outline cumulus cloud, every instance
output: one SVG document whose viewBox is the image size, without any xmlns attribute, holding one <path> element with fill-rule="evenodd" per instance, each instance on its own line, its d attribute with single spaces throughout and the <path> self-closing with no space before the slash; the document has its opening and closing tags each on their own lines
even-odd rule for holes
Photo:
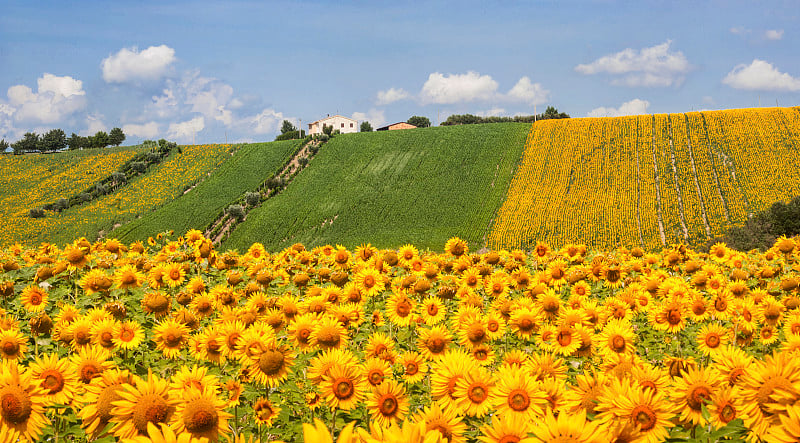
<svg viewBox="0 0 800 443">
<path fill-rule="evenodd" d="M 175 61 L 175 50 L 165 45 L 147 47 L 149 48 L 139 51 L 137 47 L 122 49 L 116 53 L 104 59 L 101 64 L 103 79 L 109 83 L 125 83 L 143 80 L 148 81 L 157 80 L 166 75 L 170 67 Z"/>
<path fill-rule="evenodd" d="M 193 141 L 194 136 L 205 128 L 205 120 L 203 116 L 199 116 L 187 121 L 170 124 L 168 130 L 168 137 L 172 139 L 176 139 L 179 141 L 186 142 Z"/>
<path fill-rule="evenodd" d="M 96 132 L 104 131 L 104 132 L 108 131 L 107 127 L 102 120 L 104 117 L 103 115 L 95 113 L 96 114 L 89 114 L 86 118 L 87 127 L 86 132 L 91 135 L 98 133 Z"/>
<path fill-rule="evenodd" d="M 800 78 L 793 77 L 789 74 L 780 72 L 775 66 L 763 60 L 758 59 L 754 59 L 752 63 L 748 65 L 744 64 L 739 64 L 732 69 L 721 82 L 735 89 L 752 90 L 777 91 L 800 91 Z"/>
<path fill-rule="evenodd" d="M 390 88 L 389 90 L 383 91 L 379 91 L 377 94 L 377 98 L 376 103 L 379 105 L 386 105 L 391 103 L 409 98 L 410 94 L 402 88 Z"/>
<path fill-rule="evenodd" d="M 272 133 L 276 132 L 280 129 L 282 122 L 285 118 L 282 112 L 275 111 L 274 109 L 264 109 L 262 112 L 255 116 L 249 117 L 245 123 L 253 133 L 260 134 Z M 296 120 L 293 124 L 297 124 Z"/>
<path fill-rule="evenodd" d="M 613 117 L 631 115 L 638 115 L 645 114 L 650 104 L 648 101 L 639 99 L 637 98 L 624 103 L 619 108 L 599 107 L 592 110 L 586 115 L 589 117 Z"/>
<path fill-rule="evenodd" d="M 661 44 L 639 50 L 628 48 L 614 54 L 604 56 L 588 64 L 580 64 L 575 67 L 576 71 L 582 74 L 591 75 L 604 73 L 613 76 L 612 84 L 634 87 L 666 87 L 681 84 L 691 67 L 688 61 L 681 51 L 671 51 L 671 39 Z"/>
<path fill-rule="evenodd" d="M 140 137 L 146 139 L 153 139 L 157 137 L 159 133 L 159 127 L 158 123 L 154 122 L 149 122 L 142 124 L 127 124 L 123 125 L 122 129 L 125 134 L 129 136 L 136 137 Z"/>
<path fill-rule="evenodd" d="M 367 113 L 359 112 L 354 112 L 351 117 L 351 118 L 360 122 L 368 121 L 374 129 L 385 125 L 387 122 L 384 111 L 375 109 L 370 109 Z"/>
<path fill-rule="evenodd" d="M 423 86 L 420 96 L 421 104 L 450 104 L 480 100 L 488 100 L 494 98 L 499 84 L 488 75 L 481 75 L 476 72 L 470 71 L 465 74 L 451 74 L 445 75 L 438 72 L 431 73 Z"/>
<path fill-rule="evenodd" d="M 506 113 L 505 109 L 497 107 L 484 111 L 476 112 L 475 116 L 476 115 L 480 117 L 496 117 L 504 115 Z"/>
<path fill-rule="evenodd" d="M 531 105 L 538 105 L 546 103 L 549 99 L 549 91 L 543 88 L 540 83 L 532 83 L 528 76 L 523 76 L 508 93 L 507 96 L 510 100 L 522 102 Z"/>
<path fill-rule="evenodd" d="M 8 107 L 13 111 L 14 121 L 31 121 L 51 124 L 60 121 L 66 117 L 86 107 L 85 92 L 82 87 L 82 81 L 66 76 L 62 77 L 46 73 L 37 80 L 37 93 L 29 87 L 24 85 L 17 85 L 10 87 L 7 91 L 7 96 L 9 100 Z"/>
<path fill-rule="evenodd" d="M 783 36 L 784 32 L 783 30 L 767 30 L 765 33 L 765 37 L 769 40 L 781 40 Z"/>
<path fill-rule="evenodd" d="M 751 32 L 749 29 L 742 27 L 733 27 L 728 30 L 733 34 L 738 35 L 745 35 L 750 33 Z"/>
</svg>

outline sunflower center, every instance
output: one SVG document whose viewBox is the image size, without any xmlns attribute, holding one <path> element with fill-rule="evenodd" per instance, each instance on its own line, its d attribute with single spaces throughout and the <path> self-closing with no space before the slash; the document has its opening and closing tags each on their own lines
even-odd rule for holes
<svg viewBox="0 0 800 443">
<path fill-rule="evenodd" d="M 337 347 L 341 339 L 339 334 L 337 330 L 333 328 L 322 328 L 317 335 L 317 342 L 324 346 L 331 347 Z"/>
<path fill-rule="evenodd" d="M 25 391 L 16 386 L 8 385 L 1 391 L 2 395 L 0 398 L 0 406 L 2 409 L 0 413 L 4 419 L 14 424 L 21 424 L 26 422 L 32 411 L 32 405 L 31 400 Z"/>
<path fill-rule="evenodd" d="M 559 307 L 557 301 L 552 299 L 549 299 L 543 302 L 543 310 L 546 312 L 551 314 L 557 312 Z"/>
<path fill-rule="evenodd" d="M 657 422 L 657 418 L 655 412 L 647 405 L 638 405 L 631 411 L 631 419 L 634 424 L 638 425 L 641 431 L 647 431 L 653 428 Z"/>
<path fill-rule="evenodd" d="M 704 303 L 700 301 L 696 302 L 692 305 L 692 310 L 694 314 L 700 316 L 704 314 L 706 310 L 706 307 Z"/>
<path fill-rule="evenodd" d="M 569 346 L 572 340 L 571 332 L 567 331 L 561 331 L 557 336 L 557 342 L 562 346 Z"/>
<path fill-rule="evenodd" d="M 208 399 L 202 398 L 198 398 L 188 403 L 183 412 L 183 420 L 186 428 L 189 432 L 196 433 L 202 433 L 210 431 L 216 427 L 218 423 L 218 415 L 215 407 Z"/>
<path fill-rule="evenodd" d="M 100 334 L 100 338 L 101 346 L 102 346 L 107 348 L 113 346 L 113 341 L 112 343 L 113 336 L 111 332 L 109 331 L 104 331 Z"/>
<path fill-rule="evenodd" d="M 681 314 L 679 310 L 675 309 L 669 309 L 667 315 L 667 320 L 669 324 L 673 325 L 677 325 L 681 323 Z"/>
<path fill-rule="evenodd" d="M 379 411 L 382 415 L 387 416 L 393 416 L 396 412 L 398 408 L 398 404 L 396 398 L 390 395 L 385 395 L 379 402 L 380 406 Z"/>
<path fill-rule="evenodd" d="M 719 417 L 724 423 L 728 423 L 733 420 L 736 416 L 736 411 L 734 407 L 730 403 L 726 403 L 724 407 L 719 411 Z"/>
<path fill-rule="evenodd" d="M 121 387 L 121 385 L 111 385 L 102 391 L 98 396 L 95 405 L 98 412 L 98 416 L 103 424 L 111 420 L 112 416 L 111 410 L 113 406 L 111 403 L 119 399 L 117 392 Z"/>
<path fill-rule="evenodd" d="M 483 341 L 486 336 L 486 332 L 483 326 L 479 323 L 475 323 L 469 327 L 467 335 L 468 340 L 473 343 L 479 343 Z"/>
<path fill-rule="evenodd" d="M 367 289 L 372 288 L 375 284 L 375 280 L 374 276 L 370 275 L 368 275 L 364 277 L 363 282 L 364 287 L 369 288 Z"/>
<path fill-rule="evenodd" d="M 625 338 L 620 335 L 616 335 L 612 338 L 611 342 L 611 346 L 612 350 L 619 353 L 624 351 L 626 347 L 626 342 Z"/>
<path fill-rule="evenodd" d="M 480 348 L 478 350 L 477 348 L 473 354 L 474 358 L 479 361 L 483 361 L 487 359 L 489 356 L 489 354 L 486 349 Z"/>
<path fill-rule="evenodd" d="M 307 328 L 303 328 L 297 332 L 297 336 L 298 336 L 300 342 L 305 343 L 307 342 L 309 337 L 311 333 L 311 330 Z"/>
<path fill-rule="evenodd" d="M 259 367 L 267 376 L 273 376 L 279 373 L 284 366 L 285 362 L 285 358 L 282 352 L 275 350 L 268 350 L 263 352 L 259 358 Z"/>
<path fill-rule="evenodd" d="M 474 385 L 469 388 L 467 393 L 469 400 L 475 403 L 481 403 L 487 399 L 488 395 L 486 386 L 482 384 L 478 385 Z"/>
<path fill-rule="evenodd" d="M 430 304 L 429 306 L 428 304 L 427 311 L 428 315 L 432 316 L 436 316 L 439 310 L 437 306 L 434 304 Z"/>
<path fill-rule="evenodd" d="M 707 346 L 711 348 L 715 348 L 719 346 L 721 341 L 719 335 L 715 334 L 711 334 L 706 338 L 705 342 Z"/>
<path fill-rule="evenodd" d="M 715 309 L 719 312 L 723 312 L 727 310 L 728 304 L 724 299 L 718 298 L 714 301 L 714 305 Z"/>
<path fill-rule="evenodd" d="M 653 381 L 647 380 L 648 381 L 641 382 L 640 385 L 641 386 L 643 390 L 650 389 L 654 392 L 657 392 L 657 387 Z"/>
<path fill-rule="evenodd" d="M 181 334 L 177 334 L 173 332 L 169 332 L 164 338 L 164 342 L 170 347 L 175 347 L 181 344 L 182 340 L 182 336 Z"/>
<path fill-rule="evenodd" d="M 512 391 L 508 394 L 507 401 L 508 406 L 515 411 L 523 411 L 527 410 L 530 404 L 530 399 L 528 394 L 525 390 L 517 389 Z"/>
<path fill-rule="evenodd" d="M 84 364 L 80 370 L 80 378 L 83 383 L 86 384 L 90 383 L 92 379 L 98 376 L 102 371 L 100 367 L 92 362 Z"/>
<path fill-rule="evenodd" d="M 35 293 L 30 296 L 30 304 L 33 305 L 37 305 L 41 304 L 42 300 L 42 297 L 38 294 Z"/>
<path fill-rule="evenodd" d="M 339 399 L 347 399 L 351 397 L 354 393 L 354 387 L 353 383 L 350 379 L 346 378 L 339 378 L 334 381 L 333 386 L 334 395 Z"/>
<path fill-rule="evenodd" d="M 132 273 L 126 273 L 121 277 L 121 282 L 125 285 L 130 285 L 136 283 L 137 280 L 135 275 Z"/>
<path fill-rule="evenodd" d="M 88 344 L 91 340 L 91 338 L 88 331 L 83 328 L 76 328 L 76 330 L 74 333 L 74 338 L 75 342 L 79 345 L 83 345 Z"/>
<path fill-rule="evenodd" d="M 136 404 L 132 416 L 132 422 L 139 435 L 147 435 L 147 424 L 150 423 L 156 424 L 165 422 L 169 412 L 169 406 L 162 396 L 154 393 L 141 396 Z"/>
<path fill-rule="evenodd" d="M 526 332 L 532 330 L 534 326 L 534 322 L 531 319 L 527 318 L 522 318 L 518 323 L 518 327 L 521 331 L 525 331 Z"/>
<path fill-rule="evenodd" d="M 402 317 L 406 317 L 410 314 L 412 309 L 410 304 L 407 300 L 402 300 L 397 303 L 395 310 L 398 316 Z"/>
<path fill-rule="evenodd" d="M 519 437 L 515 435 L 506 435 L 504 436 L 498 440 L 498 443 L 517 443 L 521 441 L 520 437 Z"/>
<path fill-rule="evenodd" d="M 14 341 L 5 341 L 2 346 L 2 351 L 5 356 L 16 356 L 18 353 L 20 348 L 19 344 Z"/>
<path fill-rule="evenodd" d="M 703 404 L 710 400 L 711 396 L 710 390 L 705 386 L 700 386 L 693 389 L 687 399 L 687 403 L 690 408 L 696 411 L 701 411 Z"/>
<path fill-rule="evenodd" d="M 367 378 L 370 384 L 374 386 L 380 385 L 383 381 L 385 377 L 383 371 L 374 369 L 369 371 Z"/>
<path fill-rule="evenodd" d="M 41 377 L 42 381 L 41 386 L 47 390 L 47 394 L 55 394 L 59 392 L 63 389 L 64 385 L 64 380 L 63 375 L 59 371 L 53 370 L 47 370 L 42 373 Z"/>
<path fill-rule="evenodd" d="M 124 342 L 129 342 L 133 340 L 135 336 L 135 333 L 131 329 L 125 328 L 121 331 L 119 339 Z"/>
<path fill-rule="evenodd" d="M 405 371 L 406 375 L 410 375 L 411 376 L 415 375 L 419 372 L 419 368 L 417 363 L 415 362 L 408 362 L 405 366 Z"/>
</svg>

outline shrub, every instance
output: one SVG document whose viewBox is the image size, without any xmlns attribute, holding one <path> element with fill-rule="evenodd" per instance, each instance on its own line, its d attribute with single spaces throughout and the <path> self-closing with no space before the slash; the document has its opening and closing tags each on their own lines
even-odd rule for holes
<svg viewBox="0 0 800 443">
<path fill-rule="evenodd" d="M 29 210 L 29 217 L 32 218 L 41 218 L 45 217 L 45 210 L 42 208 L 34 208 Z"/>
<path fill-rule="evenodd" d="M 68 208 L 69 206 L 68 200 L 64 198 L 59 198 L 53 205 L 54 212 L 55 211 L 60 212 L 63 210 Z"/>
<path fill-rule="evenodd" d="M 138 161 L 136 162 L 132 162 L 130 166 L 131 166 L 132 170 L 136 172 L 137 173 L 143 173 L 146 171 L 147 167 L 147 163 L 142 161 Z"/>
<path fill-rule="evenodd" d="M 298 159 L 298 163 L 299 163 L 301 167 L 305 167 L 309 163 L 309 159 L 306 157 L 302 157 Z"/>
<path fill-rule="evenodd" d="M 271 190 L 279 188 L 283 186 L 283 181 L 281 178 L 277 177 L 273 177 L 268 180 L 267 180 L 266 184 L 267 188 Z"/>
<path fill-rule="evenodd" d="M 243 206 L 238 204 L 227 206 L 226 213 L 235 219 L 240 220 L 244 218 L 245 212 Z"/>
<path fill-rule="evenodd" d="M 245 200 L 248 206 L 252 206 L 251 207 L 256 205 L 261 201 L 261 197 L 260 193 L 256 192 L 247 192 L 245 195 Z"/>
<path fill-rule="evenodd" d="M 118 171 L 115 172 L 111 174 L 111 178 L 112 182 L 116 185 L 119 185 L 124 183 L 127 181 L 127 177 L 125 173 Z"/>
</svg>

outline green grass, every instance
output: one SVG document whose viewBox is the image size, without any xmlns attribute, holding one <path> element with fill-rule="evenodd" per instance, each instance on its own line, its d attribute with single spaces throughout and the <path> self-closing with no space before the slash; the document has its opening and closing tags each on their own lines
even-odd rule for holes
<svg viewBox="0 0 800 443">
<path fill-rule="evenodd" d="M 127 242 L 144 239 L 169 230 L 182 234 L 191 229 L 204 229 L 217 217 L 222 210 L 242 196 L 245 192 L 253 190 L 279 170 L 297 150 L 301 144 L 300 140 L 245 144 L 235 154 L 192 190 L 146 215 L 116 230 L 113 235 Z"/>
<path fill-rule="evenodd" d="M 369 242 L 378 247 L 396 247 L 409 242 L 423 248 L 441 249 L 448 238 L 458 236 L 468 241 L 472 250 L 481 248 L 493 214 L 503 201 L 516 164 L 521 157 L 531 124 L 502 123 L 338 135 L 321 148 L 317 155 L 284 191 L 250 212 L 245 222 L 238 226 L 222 247 L 246 250 L 252 242 L 261 242 L 271 251 L 299 242 L 311 247 L 324 244 L 340 244 L 350 247 Z"/>
</svg>

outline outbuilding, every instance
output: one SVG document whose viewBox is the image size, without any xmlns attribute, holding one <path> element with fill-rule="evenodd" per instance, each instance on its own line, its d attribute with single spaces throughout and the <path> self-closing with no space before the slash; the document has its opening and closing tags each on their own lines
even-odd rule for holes
<svg viewBox="0 0 800 443">
<path fill-rule="evenodd" d="M 412 129 L 417 128 L 416 126 L 409 124 L 405 122 L 400 122 L 396 123 L 381 127 L 375 130 L 377 131 L 394 130 L 408 129 Z"/>
<path fill-rule="evenodd" d="M 342 133 L 353 133 L 358 132 L 359 128 L 356 120 L 339 115 L 334 115 L 323 118 L 308 124 L 308 135 L 323 134 L 323 126 L 332 126 L 333 130 L 338 130 Z"/>
</svg>

